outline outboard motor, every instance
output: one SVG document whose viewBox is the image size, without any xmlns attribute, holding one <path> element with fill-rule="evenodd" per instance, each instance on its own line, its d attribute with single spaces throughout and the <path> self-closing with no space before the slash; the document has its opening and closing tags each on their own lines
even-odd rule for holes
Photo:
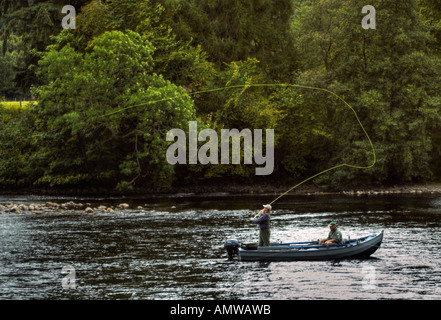
<svg viewBox="0 0 441 320">
<path fill-rule="evenodd" d="M 230 260 L 233 260 L 234 255 L 238 255 L 238 249 L 240 246 L 239 242 L 235 239 L 227 239 L 225 243 L 224 242 L 224 247 L 226 250 L 228 255 L 228 259 Z"/>
</svg>

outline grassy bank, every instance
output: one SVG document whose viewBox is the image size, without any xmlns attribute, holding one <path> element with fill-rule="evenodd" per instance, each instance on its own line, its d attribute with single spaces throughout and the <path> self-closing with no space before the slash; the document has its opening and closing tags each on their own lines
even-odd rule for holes
<svg viewBox="0 0 441 320">
<path fill-rule="evenodd" d="M 3 107 L 7 109 L 12 109 L 25 108 L 32 104 L 33 103 L 35 103 L 35 101 L 1 101 L 0 103 L 0 107 Z"/>
</svg>

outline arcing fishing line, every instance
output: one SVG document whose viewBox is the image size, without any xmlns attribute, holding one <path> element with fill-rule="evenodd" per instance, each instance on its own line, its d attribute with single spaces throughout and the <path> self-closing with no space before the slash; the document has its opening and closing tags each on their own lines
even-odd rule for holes
<svg viewBox="0 0 441 320">
<path fill-rule="evenodd" d="M 307 86 L 295 84 L 248 84 L 244 85 L 235 85 L 199 91 L 187 93 L 190 95 L 193 95 L 218 91 L 229 89 L 249 87 L 294 87 L 314 90 L 318 90 L 326 92 L 331 94 L 343 102 L 354 114 L 359 124 L 367 138 L 370 144 L 372 151 L 373 155 L 373 159 L 372 163 L 368 166 L 360 166 L 346 163 L 340 164 L 324 170 L 312 176 L 311 176 L 297 184 L 292 187 L 269 203 L 272 204 L 291 191 L 306 182 L 318 176 L 341 167 L 347 167 L 359 169 L 367 169 L 371 168 L 375 165 L 376 161 L 376 155 L 374 147 L 372 142 L 369 136 L 359 118 L 354 108 L 341 97 L 335 93 L 329 90 L 323 88 Z M 127 107 L 104 115 L 105 116 L 114 114 L 129 109 L 149 104 L 153 104 L 159 102 L 170 101 L 176 99 L 173 97 L 171 98 L 165 98 Z"/>
</svg>

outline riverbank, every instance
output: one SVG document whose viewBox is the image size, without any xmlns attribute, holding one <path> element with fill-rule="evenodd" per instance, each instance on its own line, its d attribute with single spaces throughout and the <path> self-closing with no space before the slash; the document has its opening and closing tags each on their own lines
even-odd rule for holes
<svg viewBox="0 0 441 320">
<path fill-rule="evenodd" d="M 146 199 L 154 197 L 160 198 L 165 197 L 198 197 L 205 198 L 209 197 L 254 196 L 272 196 L 276 197 L 283 194 L 292 187 L 286 186 L 275 187 L 270 185 L 246 186 L 231 185 L 227 189 L 221 186 L 215 186 L 200 188 L 177 189 L 158 192 L 157 190 L 139 190 L 133 193 L 125 194 L 112 191 L 107 193 L 103 190 L 93 189 L 76 191 L 72 189 L 62 194 L 59 190 L 53 190 L 45 194 L 42 189 L 32 193 L 2 193 L 4 200 L 0 202 L 0 214 L 12 214 L 31 213 L 38 214 L 62 211 L 76 211 L 88 213 L 111 213 L 128 209 L 133 210 L 142 210 L 147 208 L 140 205 L 130 205 L 130 199 Z M 297 187 L 287 194 L 292 195 L 303 195 L 307 196 L 320 195 L 344 195 L 352 197 L 366 196 L 373 197 L 378 196 L 424 194 L 441 194 L 441 184 L 412 184 L 384 187 L 370 187 L 342 190 L 333 190 L 322 188 L 313 184 Z M 106 206 L 99 202 L 90 203 L 86 200 L 78 201 L 67 201 L 62 197 L 72 197 L 73 194 L 75 197 L 88 196 L 110 200 L 115 204 Z M 8 196 L 17 197 L 16 195 L 41 197 L 51 201 L 41 200 L 34 203 L 26 204 L 19 201 L 9 201 Z M 51 197 L 60 199 L 54 201 Z M 124 202 L 125 198 L 128 203 Z"/>
<path fill-rule="evenodd" d="M 73 202 L 73 201 L 58 203 L 48 201 L 44 203 L 30 203 L 32 204 L 14 203 L 0 204 L 0 214 L 18 214 L 27 213 L 38 214 L 55 212 L 62 211 L 83 211 L 86 213 L 102 213 L 106 212 L 108 213 L 112 213 L 116 211 L 121 211 L 130 208 L 130 205 L 126 203 L 120 203 L 114 206 L 106 206 L 101 204 L 94 206 L 90 203 Z M 141 206 L 137 206 L 136 209 L 141 210 L 145 208 Z"/>
<path fill-rule="evenodd" d="M 206 195 L 280 195 L 291 189 L 293 185 L 256 184 L 254 185 L 249 184 L 223 183 L 218 184 L 200 185 L 188 185 L 179 187 L 163 188 L 141 188 L 131 191 L 123 192 L 105 188 L 52 188 L 28 189 L 30 188 L 9 190 L 5 189 L 0 189 L 0 195 L 28 195 L 51 196 L 83 196 L 120 197 L 143 196 L 147 197 L 152 196 L 174 196 L 180 194 L 188 194 L 205 196 Z M 402 194 L 430 194 L 441 193 L 441 183 L 413 184 L 403 184 L 388 186 L 367 186 L 348 188 L 327 188 L 312 183 L 299 186 L 291 191 L 287 194 L 307 195 L 324 194 L 367 195 Z"/>
</svg>

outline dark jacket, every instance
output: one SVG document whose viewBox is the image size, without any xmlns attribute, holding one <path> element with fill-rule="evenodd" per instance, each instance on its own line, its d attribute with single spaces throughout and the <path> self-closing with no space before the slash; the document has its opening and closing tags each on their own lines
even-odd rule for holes
<svg viewBox="0 0 441 320">
<path fill-rule="evenodd" d="M 262 215 L 256 218 L 251 222 L 258 224 L 259 224 L 260 229 L 270 229 L 270 218 L 269 214 L 265 213 L 262 214 Z"/>
</svg>

